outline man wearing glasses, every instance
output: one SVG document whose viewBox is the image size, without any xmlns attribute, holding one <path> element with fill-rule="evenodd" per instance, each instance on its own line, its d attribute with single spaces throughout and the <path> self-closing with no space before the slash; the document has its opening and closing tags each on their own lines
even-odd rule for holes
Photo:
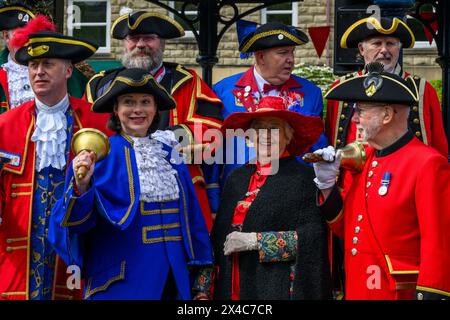
<svg viewBox="0 0 450 320">
<path fill-rule="evenodd" d="M 401 48 L 413 48 L 415 39 L 412 30 L 402 21 L 397 18 L 382 17 L 380 20 L 370 17 L 359 20 L 350 26 L 342 36 L 340 44 L 342 48 L 357 48 L 366 65 L 372 62 L 381 62 L 384 66 L 384 71 L 399 76 L 404 79 L 410 75 L 404 72 L 398 62 Z M 448 157 L 448 145 L 443 126 L 440 103 L 435 90 L 425 79 L 414 76 L 413 80 L 418 89 L 419 95 L 417 103 L 411 107 L 408 122 L 409 130 L 422 142 L 434 148 L 444 156 Z M 351 121 L 354 111 L 354 102 L 348 101 L 328 100 L 325 124 L 325 131 L 331 145 L 338 149 L 355 140 L 367 145 L 367 134 L 371 134 L 370 130 L 363 131 L 361 123 Z M 342 272 L 341 254 L 342 244 L 335 238 L 333 242 L 333 270 L 336 278 L 337 296 L 340 296 L 344 286 L 343 280 Z M 338 185 L 344 198 L 352 183 L 353 177 L 348 170 L 340 169 Z M 349 80 L 353 77 L 367 73 L 366 67 L 364 70 L 342 77 L 331 86 L 334 87 Z"/>
<path fill-rule="evenodd" d="M 332 146 L 317 151 L 323 159 L 331 162 L 320 161 L 314 164 L 316 176 L 314 180 L 319 190 L 320 208 L 330 227 L 344 242 L 345 296 L 347 300 L 450 299 L 450 276 L 448 271 L 450 267 L 450 237 L 448 231 L 450 220 L 448 205 L 450 194 L 450 166 L 446 158 L 434 149 L 426 145 L 412 132 L 408 122 L 411 110 L 418 103 L 419 91 L 412 77 L 402 78 L 394 74 L 383 71 L 383 65 L 376 62 L 366 65 L 367 72 L 337 84 L 326 94 L 324 98 L 348 101 L 357 101 L 352 121 L 361 127 L 368 145 L 366 149 L 367 160 L 360 173 L 354 174 L 353 182 L 344 198 L 335 184 L 340 162 L 340 151 L 335 152 Z"/>
<path fill-rule="evenodd" d="M 350 26 L 342 36 L 340 44 L 342 48 L 357 48 L 366 65 L 372 62 L 379 62 L 383 64 L 385 72 L 396 74 L 404 79 L 411 75 L 403 71 L 398 62 L 401 48 L 413 48 L 415 39 L 412 30 L 400 19 L 383 17 L 379 20 L 373 17 L 359 20 Z M 443 124 L 439 100 L 435 89 L 425 79 L 413 76 L 414 82 L 418 89 L 419 95 L 418 102 L 412 107 L 408 121 L 410 131 L 424 143 L 434 148 L 445 157 L 448 157 L 448 146 Z M 362 129 L 360 125 L 351 121 L 354 103 L 334 100 L 329 100 L 327 106 L 327 113 L 325 123 L 326 133 L 330 140 L 330 144 L 337 148 L 341 148 L 347 144 L 356 140 L 365 144 L 367 140 L 362 136 Z M 352 178 L 350 173 L 341 170 L 339 186 L 343 188 L 343 196 L 350 186 Z M 366 68 L 362 71 L 347 75 L 335 82 L 332 87 L 354 76 L 367 73 Z"/>
<path fill-rule="evenodd" d="M 123 40 L 123 48 L 122 63 L 124 67 L 100 72 L 91 78 L 86 89 L 86 97 L 88 101 L 92 102 L 105 93 L 118 73 L 125 68 L 138 68 L 149 70 L 154 77 L 174 99 L 177 105 L 175 109 L 159 112 L 158 121 L 160 130 L 170 129 L 174 131 L 177 137 L 181 136 L 187 147 L 210 142 L 203 140 L 203 134 L 207 129 L 220 129 L 222 121 L 222 103 L 212 90 L 201 79 L 194 70 L 187 69 L 180 64 L 163 61 L 166 40 L 184 36 L 184 30 L 180 24 L 168 16 L 153 12 L 141 11 L 136 11 L 123 14 L 114 22 L 111 32 L 113 38 Z M 216 203 L 213 208 L 218 207 L 219 189 L 218 183 L 207 178 L 210 168 L 204 164 L 189 164 L 188 168 L 190 172 L 208 229 L 212 228 L 212 216 L 209 203 Z"/>
</svg>

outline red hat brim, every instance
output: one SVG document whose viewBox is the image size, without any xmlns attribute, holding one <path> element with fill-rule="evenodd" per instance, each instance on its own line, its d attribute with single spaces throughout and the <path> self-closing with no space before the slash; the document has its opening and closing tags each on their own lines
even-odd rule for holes
<svg viewBox="0 0 450 320">
<path fill-rule="evenodd" d="M 235 112 L 228 116 L 224 121 L 221 128 L 222 133 L 225 135 L 227 129 L 240 129 L 245 130 L 249 129 L 253 120 L 266 117 L 275 117 L 286 121 L 294 130 L 293 138 L 287 148 L 290 154 L 294 156 L 300 155 L 307 151 L 314 143 L 316 143 L 324 129 L 322 118 L 315 116 L 307 116 L 296 112 L 284 110 L 261 110 L 253 112 Z"/>
</svg>

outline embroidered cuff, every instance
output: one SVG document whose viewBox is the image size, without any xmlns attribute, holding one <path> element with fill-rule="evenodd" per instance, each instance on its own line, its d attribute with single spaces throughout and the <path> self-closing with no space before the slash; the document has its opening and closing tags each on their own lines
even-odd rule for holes
<svg viewBox="0 0 450 320">
<path fill-rule="evenodd" d="M 207 266 L 199 267 L 198 272 L 192 289 L 194 293 L 194 296 L 200 295 L 205 298 L 209 299 L 211 294 L 212 281 L 213 277 L 213 267 L 214 266 L 211 265 Z"/>
<path fill-rule="evenodd" d="M 259 246 L 259 258 L 260 262 L 284 262 L 291 261 L 295 259 L 297 254 L 297 244 L 298 236 L 296 231 L 281 231 L 277 232 L 265 232 L 257 233 L 257 239 Z"/>
<path fill-rule="evenodd" d="M 449 300 L 450 298 L 450 292 L 448 292 L 441 290 L 433 288 L 427 287 L 417 286 L 416 291 L 416 296 L 417 300 Z"/>
</svg>

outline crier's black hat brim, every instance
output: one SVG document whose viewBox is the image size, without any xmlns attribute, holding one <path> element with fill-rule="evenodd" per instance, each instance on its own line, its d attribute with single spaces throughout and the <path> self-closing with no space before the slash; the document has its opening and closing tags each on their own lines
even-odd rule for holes
<svg viewBox="0 0 450 320">
<path fill-rule="evenodd" d="M 412 48 L 415 42 L 415 38 L 412 31 L 405 22 L 397 18 L 390 18 L 382 17 L 380 21 L 373 17 L 368 17 L 357 21 L 349 27 L 347 29 L 342 36 L 340 43 L 341 48 L 357 48 L 360 42 L 368 38 L 376 36 L 388 36 L 398 38 L 402 44 L 404 48 Z"/>
<path fill-rule="evenodd" d="M 22 27 L 28 23 L 32 18 L 33 20 L 35 16 L 32 11 L 28 7 L 21 5 L 9 5 L 0 7 L 0 30 L 12 30 L 17 28 Z"/>
<path fill-rule="evenodd" d="M 23 65 L 27 65 L 29 61 L 36 59 L 53 58 L 69 60 L 74 64 L 82 61 L 88 58 L 94 54 L 99 46 L 85 40 L 78 39 L 73 37 L 65 36 L 59 33 L 51 31 L 43 31 L 29 35 L 29 41 L 21 48 L 16 53 L 15 58 L 18 63 Z"/>
<path fill-rule="evenodd" d="M 268 23 L 261 26 L 254 31 L 248 34 L 242 41 L 239 47 L 239 51 L 243 53 L 249 53 L 271 48 L 285 46 L 296 46 L 306 44 L 309 40 L 307 35 L 302 31 L 297 28 L 279 23 Z"/>
<path fill-rule="evenodd" d="M 130 68 L 119 72 L 106 92 L 92 103 L 92 111 L 99 113 L 109 113 L 113 111 L 113 108 L 116 102 L 117 97 L 129 93 L 144 93 L 151 94 L 155 99 L 156 104 L 159 111 L 173 109 L 176 107 L 176 103 L 167 91 L 146 71 L 142 69 Z"/>
<path fill-rule="evenodd" d="M 383 72 L 380 76 L 382 79 L 382 86 L 372 95 L 367 95 L 364 83 L 365 79 L 371 75 L 368 74 L 358 75 L 342 81 L 328 91 L 324 97 L 328 99 L 344 101 L 363 102 L 385 103 L 388 104 L 399 104 L 411 106 L 417 103 L 418 99 L 418 90 L 414 81 L 414 80 L 409 77 L 405 80 L 396 75 L 385 73 Z"/>
<path fill-rule="evenodd" d="M 114 23 L 111 29 L 111 34 L 113 38 L 123 40 L 127 35 L 148 34 L 155 34 L 164 39 L 171 39 L 184 36 L 184 29 L 180 24 L 170 17 L 157 13 L 142 11 L 138 11 L 136 12 L 120 16 Z"/>
</svg>

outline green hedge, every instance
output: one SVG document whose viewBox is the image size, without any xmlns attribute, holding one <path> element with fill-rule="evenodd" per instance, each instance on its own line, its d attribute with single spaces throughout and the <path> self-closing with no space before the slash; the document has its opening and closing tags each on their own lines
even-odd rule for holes
<svg viewBox="0 0 450 320">
<path fill-rule="evenodd" d="M 438 97 L 440 101 L 441 104 L 442 102 L 442 80 L 431 80 L 430 83 L 435 89 L 437 93 Z"/>
</svg>

